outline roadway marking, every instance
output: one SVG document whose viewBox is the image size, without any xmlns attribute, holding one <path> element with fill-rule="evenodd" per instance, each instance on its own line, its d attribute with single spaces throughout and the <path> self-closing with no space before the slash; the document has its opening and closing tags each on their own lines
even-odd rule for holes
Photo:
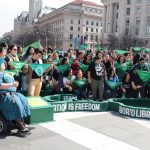
<svg viewBox="0 0 150 150">
<path fill-rule="evenodd" d="M 77 112 L 70 113 L 64 112 L 66 113 L 56 113 L 55 116 L 56 121 L 52 122 L 46 123 L 41 124 L 41 126 L 46 128 L 70 140 L 83 146 L 92 150 L 107 150 L 109 149 L 114 150 L 112 149 L 119 150 L 140 150 L 140 149 L 133 146 L 117 140 L 115 139 L 87 128 L 71 122 L 65 119 L 68 119 L 77 118 L 81 117 L 98 115 L 102 114 L 101 115 L 108 113 L 108 112 L 93 113 Z"/>
</svg>

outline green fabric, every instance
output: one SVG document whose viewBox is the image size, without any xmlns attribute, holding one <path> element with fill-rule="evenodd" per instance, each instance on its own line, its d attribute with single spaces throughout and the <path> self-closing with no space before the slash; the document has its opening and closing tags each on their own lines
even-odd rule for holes
<svg viewBox="0 0 150 150">
<path fill-rule="evenodd" d="M 142 71 L 143 70 L 138 70 L 138 74 L 140 77 L 142 81 L 146 82 L 150 80 L 150 72 Z"/>
<path fill-rule="evenodd" d="M 56 65 L 56 66 L 60 64 L 60 60 L 59 59 L 55 59 L 51 62 L 55 63 L 53 64 Z"/>
<path fill-rule="evenodd" d="M 88 69 L 88 65 L 83 64 L 79 62 L 78 63 L 78 64 L 83 71 L 86 72 Z"/>
<path fill-rule="evenodd" d="M 99 45 L 95 45 L 96 52 L 97 51 L 101 51 L 106 49 L 104 48 Z"/>
<path fill-rule="evenodd" d="M 29 64 L 29 65 L 32 69 L 33 70 L 35 71 L 38 76 L 41 76 L 46 69 L 51 65 L 49 64 L 37 64 L 33 63 L 35 64 Z"/>
<path fill-rule="evenodd" d="M 87 48 L 87 44 L 83 44 L 79 46 L 79 50 L 83 50 Z"/>
<path fill-rule="evenodd" d="M 82 87 L 86 84 L 87 80 L 88 79 L 83 78 L 82 80 L 77 80 L 77 79 L 73 81 L 73 83 L 75 86 Z"/>
<path fill-rule="evenodd" d="M 148 53 L 150 53 L 150 49 L 149 48 L 145 48 L 145 52 Z"/>
<path fill-rule="evenodd" d="M 69 64 L 73 64 L 72 63 L 74 59 L 72 58 L 69 59 Z"/>
<path fill-rule="evenodd" d="M 117 88 L 120 84 L 121 83 L 118 83 L 107 80 L 106 82 L 109 87 L 113 90 Z"/>
<path fill-rule="evenodd" d="M 67 64 L 65 65 L 63 65 L 57 66 L 58 71 L 62 73 L 64 73 L 69 67 L 69 65 Z"/>
<path fill-rule="evenodd" d="M 143 49 L 140 47 L 134 47 L 133 50 L 137 52 L 141 51 Z"/>
<path fill-rule="evenodd" d="M 35 42 L 31 44 L 26 47 L 23 48 L 23 51 L 26 52 L 28 48 L 28 47 L 32 46 L 30 47 L 39 48 L 40 46 L 40 45 L 39 41 L 35 41 Z"/>
<path fill-rule="evenodd" d="M 21 68 L 27 63 L 23 61 L 12 61 L 11 64 L 15 69 L 16 70 L 21 70 Z"/>
<path fill-rule="evenodd" d="M 55 53 L 59 54 L 57 55 L 62 55 L 62 51 L 61 50 L 55 49 L 54 52 Z"/>
<path fill-rule="evenodd" d="M 115 67 L 116 65 L 117 74 L 120 80 L 121 79 L 122 79 L 123 76 L 126 72 L 128 68 L 127 64 L 125 63 L 121 64 L 117 63 L 116 63 Z"/>
<path fill-rule="evenodd" d="M 116 53 L 120 55 L 125 55 L 123 54 L 127 53 L 127 51 L 121 50 L 115 50 Z"/>
<path fill-rule="evenodd" d="M 8 73 L 9 73 L 13 76 L 15 76 L 18 72 L 20 70 L 6 70 L 3 72 Z"/>
</svg>

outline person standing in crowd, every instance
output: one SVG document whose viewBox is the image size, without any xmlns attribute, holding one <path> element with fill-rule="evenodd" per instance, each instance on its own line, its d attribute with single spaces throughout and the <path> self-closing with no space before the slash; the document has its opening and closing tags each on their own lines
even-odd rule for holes
<svg viewBox="0 0 150 150">
<path fill-rule="evenodd" d="M 30 46 L 29 46 L 25 54 L 23 55 L 22 60 L 23 61 L 25 61 L 33 56 L 34 52 L 34 48 Z"/>
<path fill-rule="evenodd" d="M 68 93 L 72 93 L 73 92 L 73 88 L 72 84 L 75 78 L 76 78 L 73 74 L 72 70 L 70 69 L 68 69 L 64 72 L 63 77 L 63 92 Z"/>
<path fill-rule="evenodd" d="M 31 114 L 30 110 L 28 106 L 26 97 L 25 97 L 21 94 L 17 92 L 16 91 L 17 87 L 19 83 L 14 80 L 13 76 L 7 73 L 4 73 L 5 67 L 4 60 L 5 62 L 4 58 L 6 55 L 7 48 L 3 47 L 0 46 L 0 97 L 1 111 L 2 113 L 9 122 L 12 123 L 12 121 L 15 121 L 16 126 L 17 124 L 18 130 L 22 133 L 24 133 L 29 131 L 27 127 L 26 129 L 24 122 L 23 123 L 23 119 Z"/>
<path fill-rule="evenodd" d="M 131 98 L 132 97 L 131 90 L 132 90 L 131 85 L 131 78 L 129 73 L 128 72 L 124 74 L 122 80 L 120 87 L 121 91 L 119 92 L 119 96 L 117 97 L 122 97 Z"/>
<path fill-rule="evenodd" d="M 86 99 L 87 97 L 86 91 L 87 79 L 83 78 L 83 72 L 80 70 L 79 70 L 76 76 L 76 78 L 73 82 L 74 90 L 74 94 L 78 96 L 76 97 L 80 100 L 81 99 Z"/>
<path fill-rule="evenodd" d="M 42 85 L 42 76 L 38 76 L 35 71 L 33 71 L 29 66 L 28 71 L 27 77 L 28 87 L 28 94 L 26 95 L 31 96 L 39 96 L 40 94 L 41 89 Z M 41 57 L 42 59 L 42 51 L 38 50 L 40 49 L 35 49 L 34 52 L 33 56 L 31 58 L 27 59 L 27 63 L 29 64 L 31 63 L 35 64 L 33 63 L 41 64 L 43 63 Z"/>
<path fill-rule="evenodd" d="M 7 69 L 9 70 L 13 70 L 14 68 L 11 64 L 12 61 L 19 61 L 19 59 L 17 55 L 17 46 L 15 45 L 10 45 L 8 48 L 8 54 L 6 58 L 5 59 L 7 63 Z"/>
<path fill-rule="evenodd" d="M 94 58 L 94 62 L 91 63 L 88 69 L 88 81 L 90 85 L 91 83 L 92 91 L 92 95 L 94 100 L 100 99 L 98 100 L 101 101 L 103 100 L 104 88 L 104 79 L 107 79 L 106 70 L 104 64 L 102 62 L 102 58 L 97 56 Z M 98 96 L 100 97 L 97 97 L 97 89 L 98 91 Z"/>
</svg>

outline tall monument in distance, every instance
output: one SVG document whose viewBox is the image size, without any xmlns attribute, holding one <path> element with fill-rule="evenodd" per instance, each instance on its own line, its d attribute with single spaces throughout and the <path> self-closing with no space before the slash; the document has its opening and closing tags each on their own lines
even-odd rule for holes
<svg viewBox="0 0 150 150">
<path fill-rule="evenodd" d="M 29 21 L 31 22 L 36 19 L 37 19 L 38 14 L 39 12 L 42 8 L 42 0 L 29 0 Z"/>
</svg>

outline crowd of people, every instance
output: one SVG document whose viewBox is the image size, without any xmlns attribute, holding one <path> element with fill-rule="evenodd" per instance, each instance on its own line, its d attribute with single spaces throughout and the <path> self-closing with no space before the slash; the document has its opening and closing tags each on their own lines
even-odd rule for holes
<svg viewBox="0 0 150 150">
<path fill-rule="evenodd" d="M 27 96 L 39 96 L 41 90 L 50 90 L 55 91 L 54 93 L 62 92 L 65 93 L 76 94 L 78 97 L 78 99 L 86 99 L 90 97 L 96 101 L 101 101 L 105 99 L 112 98 L 117 98 L 124 97 L 131 98 L 150 97 L 149 77 L 146 81 L 141 79 L 139 71 L 150 73 L 150 57 L 149 53 L 134 53 L 131 47 L 130 51 L 126 51 L 122 54 L 117 54 L 115 50 L 100 51 L 92 50 L 82 50 L 82 51 L 71 49 L 65 52 L 59 50 L 55 50 L 49 47 L 50 48 L 45 49 L 41 47 L 40 48 L 36 48 L 29 46 L 25 53 L 20 46 L 12 45 L 8 46 L 7 55 L 5 58 L 5 63 L 6 69 L 11 71 L 15 69 L 15 65 L 14 67 L 11 62 L 15 61 L 26 62 L 23 66 L 15 76 L 16 80 L 20 83 L 17 89 L 21 91 L 27 91 Z M 37 64 L 48 64 L 47 68 L 39 75 L 35 69 L 39 66 Z M 36 68 L 31 67 L 30 64 L 36 64 Z"/>
<path fill-rule="evenodd" d="M 101 51 L 97 50 L 86 50 L 78 51 L 80 50 L 70 49 L 65 52 L 59 50 L 55 50 L 50 47 L 46 49 L 41 47 L 40 48 L 36 48 L 29 46 L 27 50 L 23 51 L 22 47 L 14 44 L 9 46 L 5 43 L 1 43 L 0 46 L 0 102 L 2 107 L 1 110 L 7 119 L 8 120 L 14 120 L 19 126 L 22 132 L 27 131 L 27 130 L 23 122 L 23 118 L 28 116 L 30 113 L 25 96 L 24 96 L 16 91 L 22 91 L 27 92 L 27 96 L 40 96 L 41 90 L 49 91 L 53 91 L 53 93 L 62 93 L 73 94 L 77 95 L 79 100 L 86 99 L 90 98 L 95 101 L 102 101 L 111 98 L 150 98 L 150 53 L 141 53 L 134 52 L 132 48 L 128 51 L 123 51 L 123 53 L 118 53 L 114 50 L 105 50 Z M 17 71 L 16 68 L 21 64 L 22 64 L 20 68 Z"/>
</svg>

